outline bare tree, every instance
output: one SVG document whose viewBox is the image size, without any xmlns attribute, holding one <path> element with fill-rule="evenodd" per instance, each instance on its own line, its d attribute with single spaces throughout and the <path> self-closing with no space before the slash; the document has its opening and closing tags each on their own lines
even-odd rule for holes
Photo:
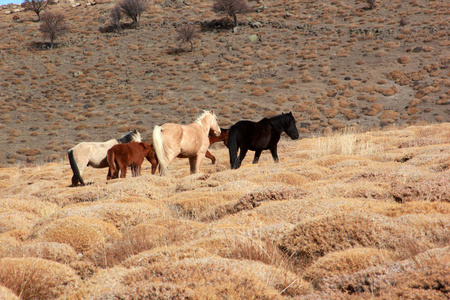
<svg viewBox="0 0 450 300">
<path fill-rule="evenodd" d="M 149 6 L 148 0 L 123 0 L 118 4 L 124 14 L 131 18 L 135 27 L 138 27 L 141 14 L 146 10 Z"/>
<path fill-rule="evenodd" d="M 65 16 L 61 13 L 46 12 L 42 14 L 42 22 L 39 29 L 43 36 L 50 39 L 50 47 L 53 48 L 54 43 L 55 39 L 65 34 L 68 29 L 68 27 L 65 22 Z"/>
<path fill-rule="evenodd" d="M 212 11 L 218 14 L 226 14 L 234 19 L 234 26 L 238 27 L 237 14 L 245 14 L 253 11 L 252 7 L 244 0 L 214 0 Z"/>
<path fill-rule="evenodd" d="M 369 9 L 373 9 L 375 7 L 376 1 L 377 0 L 366 0 L 366 1 L 369 5 Z"/>
<path fill-rule="evenodd" d="M 117 5 L 112 8 L 110 13 L 111 21 L 111 25 L 118 31 L 122 30 L 121 29 L 121 25 L 122 13 L 121 8 Z"/>
<path fill-rule="evenodd" d="M 24 7 L 26 11 L 27 10 L 31 10 L 36 13 L 38 17 L 38 21 L 40 21 L 41 20 L 40 15 L 41 12 L 46 9 L 48 5 L 53 3 L 53 0 L 26 0 L 22 3 L 22 7 Z"/>
<path fill-rule="evenodd" d="M 194 25 L 189 24 L 182 27 L 178 30 L 177 31 L 176 41 L 184 42 L 185 43 L 189 42 L 191 46 L 190 52 L 191 51 L 192 53 L 193 49 L 193 44 L 192 40 L 197 36 L 196 32 L 195 27 Z"/>
</svg>

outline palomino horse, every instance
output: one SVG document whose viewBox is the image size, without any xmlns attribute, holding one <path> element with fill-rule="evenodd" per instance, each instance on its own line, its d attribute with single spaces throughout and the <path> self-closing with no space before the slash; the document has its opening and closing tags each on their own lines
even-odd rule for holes
<svg viewBox="0 0 450 300">
<path fill-rule="evenodd" d="M 228 137 L 229 129 L 227 129 L 221 128 L 221 134 L 218 136 L 211 136 L 210 134 L 209 139 L 210 145 L 211 145 L 217 142 L 223 141 L 226 147 L 228 147 Z M 215 164 L 216 160 L 215 156 L 210 153 L 209 150 L 208 150 L 205 155 L 208 158 L 212 161 L 212 164 Z"/>
<path fill-rule="evenodd" d="M 140 134 L 136 129 L 124 135 L 118 139 L 114 139 L 104 142 L 81 142 L 69 150 L 68 151 L 69 162 L 73 172 L 72 183 L 74 187 L 81 183 L 81 185 L 85 185 L 82 176 L 84 169 L 88 166 L 96 168 L 104 168 L 108 167 L 107 158 L 106 158 L 108 149 L 117 144 L 128 143 L 132 141 L 140 142 L 141 138 Z"/>
<path fill-rule="evenodd" d="M 157 161 L 153 145 L 142 142 L 133 142 L 123 144 L 116 144 L 107 151 L 107 161 L 109 165 L 107 180 L 118 178 L 119 170 L 121 171 L 120 178 L 125 178 L 126 176 L 127 167 L 131 166 L 132 177 L 140 176 L 141 172 L 141 166 L 145 157 L 152 165 L 152 174 L 155 174 L 157 166 Z"/>
<path fill-rule="evenodd" d="M 171 123 L 167 123 L 160 126 L 155 126 L 153 132 L 153 141 L 161 175 L 165 175 L 170 164 L 176 157 L 185 158 L 189 158 L 190 168 L 191 174 L 197 173 L 200 165 L 210 144 L 208 136 L 211 129 L 216 136 L 221 133 L 216 116 L 212 110 L 210 111 L 204 111 L 202 115 L 195 121 L 188 125 L 183 125 Z"/>
<path fill-rule="evenodd" d="M 291 112 L 290 113 L 278 115 L 270 118 L 264 118 L 258 122 L 246 121 L 240 121 L 230 127 L 228 141 L 230 161 L 231 169 L 238 169 L 248 150 L 255 151 L 255 154 L 253 164 L 257 164 L 262 151 L 269 149 L 275 162 L 278 162 L 277 144 L 283 131 L 292 139 L 298 139 L 299 134 L 295 124 L 295 120 Z M 239 148 L 240 150 L 239 157 L 236 156 Z"/>
</svg>

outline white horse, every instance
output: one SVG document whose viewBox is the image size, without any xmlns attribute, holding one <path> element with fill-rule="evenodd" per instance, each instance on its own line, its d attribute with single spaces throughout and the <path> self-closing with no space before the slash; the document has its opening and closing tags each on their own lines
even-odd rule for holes
<svg viewBox="0 0 450 300">
<path fill-rule="evenodd" d="M 210 111 L 205 111 L 200 115 L 196 121 L 188 125 L 183 125 L 172 123 L 167 123 L 160 126 L 155 126 L 153 132 L 153 143 L 159 165 L 160 174 L 165 175 L 168 167 L 176 157 L 183 158 L 189 158 L 190 168 L 191 174 L 197 173 L 204 157 L 210 144 L 208 136 L 209 132 L 213 131 L 214 135 L 218 136 L 221 132 L 216 116 L 212 110 Z"/>
<path fill-rule="evenodd" d="M 84 169 L 88 166 L 96 168 L 104 168 L 108 167 L 107 156 L 107 151 L 113 146 L 117 144 L 128 143 L 132 141 L 141 142 L 141 135 L 136 129 L 124 135 L 118 139 L 114 139 L 104 142 L 81 142 L 69 150 L 68 151 L 69 162 L 73 172 L 72 183 L 74 187 L 81 183 L 81 185 L 85 185 L 82 176 Z"/>
</svg>

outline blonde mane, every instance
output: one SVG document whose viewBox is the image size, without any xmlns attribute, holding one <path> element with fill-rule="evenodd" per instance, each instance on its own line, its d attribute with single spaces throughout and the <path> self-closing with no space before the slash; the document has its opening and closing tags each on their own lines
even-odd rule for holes
<svg viewBox="0 0 450 300">
<path fill-rule="evenodd" d="M 206 116 L 204 115 L 210 114 L 208 115 L 214 116 L 214 113 L 211 113 L 211 112 L 207 110 L 203 110 L 203 113 L 197 118 L 195 122 L 201 122 L 201 120 Z"/>
</svg>

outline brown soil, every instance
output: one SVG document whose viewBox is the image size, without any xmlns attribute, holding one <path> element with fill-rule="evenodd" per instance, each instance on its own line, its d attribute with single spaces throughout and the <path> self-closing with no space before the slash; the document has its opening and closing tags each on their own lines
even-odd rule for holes
<svg viewBox="0 0 450 300">
<path fill-rule="evenodd" d="M 156 0 L 142 16 L 139 28 L 133 29 L 126 23 L 121 33 L 108 32 L 110 10 L 116 3 L 103 0 L 92 5 L 82 0 L 79 6 L 63 1 L 51 6 L 50 11 L 65 13 L 71 32 L 58 40 L 55 49 L 41 49 L 46 40 L 42 38 L 34 12 L 14 12 L 12 5 L 0 8 L 0 108 L 0 165 L 50 162 L 65 159 L 67 150 L 82 141 L 102 141 L 119 137 L 128 130 L 136 128 L 142 132 L 144 140 L 149 139 L 154 125 L 168 122 L 191 123 L 203 109 L 214 109 L 222 126 L 227 127 L 242 119 L 256 120 L 282 112 L 293 111 L 303 138 L 338 130 L 354 124 L 365 130 L 389 126 L 449 122 L 449 39 L 448 4 L 444 1 L 411 0 L 377 1 L 374 9 L 369 9 L 366 1 L 264 1 L 266 8 L 262 11 L 238 16 L 239 28 L 234 32 L 230 26 L 231 21 L 211 12 L 212 3 L 198 0 L 186 1 Z M 199 31 L 191 53 L 189 44 L 179 45 L 175 43 L 176 30 L 186 23 L 194 23 Z M 257 9 L 261 4 L 249 2 Z"/>
</svg>

